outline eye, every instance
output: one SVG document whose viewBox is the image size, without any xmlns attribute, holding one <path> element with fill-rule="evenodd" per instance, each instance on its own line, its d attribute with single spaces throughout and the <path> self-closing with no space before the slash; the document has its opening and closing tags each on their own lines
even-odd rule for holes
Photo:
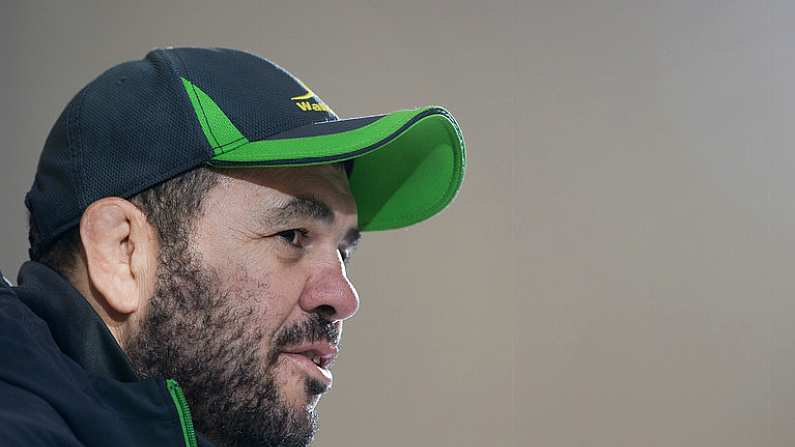
<svg viewBox="0 0 795 447">
<path fill-rule="evenodd" d="M 275 235 L 281 238 L 290 245 L 298 248 L 303 247 L 304 243 L 304 239 L 308 234 L 307 230 L 303 229 L 290 229 L 278 233 Z"/>
</svg>

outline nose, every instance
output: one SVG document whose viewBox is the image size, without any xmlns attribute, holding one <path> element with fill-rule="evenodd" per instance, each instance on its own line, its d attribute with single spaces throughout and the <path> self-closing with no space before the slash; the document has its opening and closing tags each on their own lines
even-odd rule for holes
<svg viewBox="0 0 795 447">
<path fill-rule="evenodd" d="M 310 276 L 301 296 L 300 304 L 304 311 L 311 313 L 317 313 L 325 319 L 332 322 L 347 319 L 354 315 L 358 309 L 359 303 L 359 296 L 347 276 L 344 264 L 338 252 L 335 260 L 330 260 L 322 265 L 318 266 Z"/>
</svg>

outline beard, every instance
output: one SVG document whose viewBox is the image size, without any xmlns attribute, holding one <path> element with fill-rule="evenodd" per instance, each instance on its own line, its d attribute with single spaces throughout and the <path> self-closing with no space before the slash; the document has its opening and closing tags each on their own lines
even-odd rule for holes
<svg viewBox="0 0 795 447">
<path fill-rule="evenodd" d="M 258 290 L 239 296 L 219 288 L 219 275 L 201 261 L 200 257 L 191 253 L 186 242 L 162 244 L 155 292 L 149 301 L 138 330 L 124 346 L 132 364 L 140 378 L 165 377 L 176 379 L 181 386 L 190 406 L 196 431 L 206 435 L 219 446 L 306 446 L 312 441 L 317 430 L 317 415 L 313 404 L 293 409 L 281 393 L 273 371 L 282 348 L 299 343 L 327 340 L 335 344 L 339 339 L 339 327 L 315 314 L 305 321 L 284 328 L 273 335 L 270 350 L 263 349 L 264 336 L 262 318 L 249 303 L 257 302 L 257 297 L 268 296 L 268 285 L 261 284 Z M 327 390 L 326 384 L 307 375 L 303 385 L 309 402 Z"/>
</svg>

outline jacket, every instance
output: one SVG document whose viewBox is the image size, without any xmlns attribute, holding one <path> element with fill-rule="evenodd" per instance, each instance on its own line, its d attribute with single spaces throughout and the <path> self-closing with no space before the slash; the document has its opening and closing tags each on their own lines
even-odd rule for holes
<svg viewBox="0 0 795 447">
<path fill-rule="evenodd" d="M 176 381 L 160 378 L 138 379 L 126 356 L 104 323 L 85 299 L 66 279 L 44 265 L 27 261 L 20 269 L 18 287 L 11 287 L 0 281 L 0 445 L 33 447 L 44 446 L 82 447 L 105 446 L 189 446 L 212 447 L 208 440 L 194 432 L 189 407 Z"/>
</svg>

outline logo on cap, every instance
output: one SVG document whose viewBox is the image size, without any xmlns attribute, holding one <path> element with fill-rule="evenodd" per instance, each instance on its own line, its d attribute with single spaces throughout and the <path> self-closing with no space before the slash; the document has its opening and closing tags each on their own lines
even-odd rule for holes
<svg viewBox="0 0 795 447">
<path fill-rule="evenodd" d="M 329 112 L 333 113 L 329 106 L 322 101 L 310 88 L 306 86 L 303 82 L 299 81 L 306 91 L 306 93 L 302 95 L 291 97 L 290 99 L 294 101 L 295 105 L 303 111 L 307 112 L 312 111 L 316 112 L 321 111 Z"/>
</svg>

